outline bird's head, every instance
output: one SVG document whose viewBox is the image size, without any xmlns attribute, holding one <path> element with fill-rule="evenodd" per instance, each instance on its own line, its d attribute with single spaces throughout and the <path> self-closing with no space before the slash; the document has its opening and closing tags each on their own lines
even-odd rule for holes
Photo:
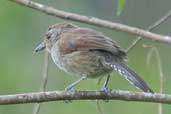
<svg viewBox="0 0 171 114">
<path fill-rule="evenodd" d="M 59 23 L 61 24 L 56 24 L 49 27 L 45 35 L 44 41 L 37 46 L 34 50 L 34 52 L 44 51 L 42 50 L 46 49 L 49 53 L 52 47 L 58 40 L 59 38 L 60 40 L 60 35 L 65 32 L 67 32 L 72 29 L 77 27 L 78 26 L 68 23 Z"/>
</svg>

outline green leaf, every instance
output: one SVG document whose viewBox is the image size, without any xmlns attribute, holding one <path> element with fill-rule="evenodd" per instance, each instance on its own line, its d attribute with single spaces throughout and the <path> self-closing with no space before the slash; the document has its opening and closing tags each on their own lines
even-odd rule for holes
<svg viewBox="0 0 171 114">
<path fill-rule="evenodd" d="M 118 0 L 117 11 L 117 16 L 121 16 L 120 15 L 122 12 L 125 6 L 126 2 L 126 0 Z"/>
</svg>

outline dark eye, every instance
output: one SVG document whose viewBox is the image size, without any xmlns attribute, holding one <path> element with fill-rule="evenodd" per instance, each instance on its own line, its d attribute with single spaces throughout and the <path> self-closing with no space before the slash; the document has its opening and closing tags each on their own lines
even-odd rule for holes
<svg viewBox="0 0 171 114">
<path fill-rule="evenodd" d="M 49 39 L 50 39 L 51 35 L 52 34 L 46 34 L 46 38 Z"/>
</svg>

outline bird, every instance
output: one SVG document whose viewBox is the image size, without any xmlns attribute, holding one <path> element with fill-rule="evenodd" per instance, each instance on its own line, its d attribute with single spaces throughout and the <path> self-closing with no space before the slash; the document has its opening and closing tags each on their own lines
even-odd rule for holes
<svg viewBox="0 0 171 114">
<path fill-rule="evenodd" d="M 70 74 L 76 75 L 80 78 L 65 88 L 67 91 L 71 90 L 79 83 L 83 80 L 88 79 L 93 79 L 102 77 L 106 76 L 106 80 L 102 88 L 102 90 L 106 91 L 108 89 L 107 85 L 109 81 L 110 75 L 113 71 L 115 71 L 137 88 L 141 89 L 143 92 L 154 93 L 153 91 L 147 84 L 136 72 L 129 68 L 127 64 L 126 63 L 127 55 L 125 51 L 117 44 L 117 42 L 108 37 L 102 33 L 92 29 L 91 28 L 81 27 L 71 23 L 60 23 L 50 26 L 45 34 L 45 37 L 43 41 L 36 47 L 34 51 L 37 52 L 44 50 L 48 51 L 50 54 L 53 61 L 59 69 L 60 69 Z"/>
</svg>

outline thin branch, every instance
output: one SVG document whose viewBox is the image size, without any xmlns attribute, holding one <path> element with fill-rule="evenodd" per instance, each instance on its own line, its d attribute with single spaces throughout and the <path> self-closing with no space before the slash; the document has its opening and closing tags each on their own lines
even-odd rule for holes
<svg viewBox="0 0 171 114">
<path fill-rule="evenodd" d="M 150 48 L 150 51 L 148 52 L 147 59 L 147 64 L 149 64 L 151 59 L 152 59 L 152 55 L 154 51 L 155 52 L 157 61 L 158 62 L 158 66 L 160 77 L 160 81 L 159 79 L 160 83 L 160 93 L 163 93 L 163 87 L 164 89 L 163 85 L 164 87 L 164 81 L 165 77 L 164 76 L 162 64 L 160 56 L 158 49 L 154 46 L 150 46 L 144 45 L 145 48 Z M 158 110 L 159 114 L 162 114 L 163 112 L 163 108 L 161 103 L 159 103 L 158 108 Z"/>
<path fill-rule="evenodd" d="M 43 76 L 42 83 L 40 88 L 41 89 L 39 90 L 44 92 L 46 89 L 48 78 L 48 66 L 49 54 L 46 50 L 45 52 L 44 63 Z M 38 114 L 40 110 L 40 104 L 38 103 L 36 104 L 35 104 L 32 114 Z"/>
<path fill-rule="evenodd" d="M 120 31 L 129 33 L 135 35 L 136 35 L 149 39 L 161 42 L 167 43 L 171 43 L 171 37 L 169 36 L 165 36 L 153 33 L 137 28 L 125 25 L 118 23 L 111 22 L 104 20 L 93 17 L 83 16 L 85 15 L 80 15 L 72 13 L 66 12 L 60 10 L 54 9 L 56 8 L 46 6 L 42 4 L 34 2 L 30 0 L 9 0 L 12 1 L 30 8 L 40 11 L 49 15 L 55 16 L 64 19 L 71 20 L 75 21 L 89 24 L 94 25 L 111 29 Z"/>
<path fill-rule="evenodd" d="M 158 93 L 153 94 L 149 93 L 137 92 L 136 93 L 128 91 L 116 90 L 112 90 L 106 93 L 107 92 L 101 91 L 90 91 L 86 90 L 88 91 L 68 91 L 70 92 L 64 91 L 57 91 L 41 92 L 27 93 L 21 94 L 5 95 L 1 95 L 0 98 L 0 105 L 15 104 L 33 103 L 48 102 L 52 101 L 71 100 L 95 100 L 99 99 L 103 100 L 107 99 L 112 100 L 133 101 L 150 102 L 167 104 L 171 104 L 171 95 L 164 94 Z"/>
<path fill-rule="evenodd" d="M 96 106 L 99 113 L 100 114 L 104 114 L 104 113 L 100 105 L 100 101 L 98 99 L 96 102 Z"/>
<path fill-rule="evenodd" d="M 160 93 L 163 93 L 164 83 L 165 76 L 164 78 L 164 76 L 162 64 L 159 52 L 155 46 L 154 48 L 155 50 L 158 63 L 159 70 L 160 78 Z M 163 114 L 163 107 L 161 103 L 160 103 L 158 107 L 159 110 L 159 114 Z"/>
<path fill-rule="evenodd" d="M 160 25 L 168 19 L 171 15 L 171 11 L 170 9 L 168 13 L 167 13 L 158 20 L 151 25 L 145 30 L 150 31 L 151 31 Z M 134 40 L 133 40 L 131 44 L 126 50 L 127 54 L 139 41 L 143 38 L 140 36 L 138 37 Z"/>
<path fill-rule="evenodd" d="M 158 62 L 158 66 L 160 77 L 160 93 L 163 93 L 163 84 L 165 83 L 163 83 L 165 79 L 165 77 L 163 71 L 162 63 L 158 49 L 154 46 L 143 45 L 144 48 L 150 48 L 150 51 L 148 52 L 147 59 L 147 64 L 149 64 L 151 59 L 152 59 L 152 55 L 154 51 L 155 52 L 157 61 Z"/>
<path fill-rule="evenodd" d="M 46 89 L 48 78 L 48 67 L 49 53 L 46 51 L 45 51 L 44 64 L 43 76 L 43 80 L 41 86 L 40 91 L 46 91 Z"/>
</svg>

